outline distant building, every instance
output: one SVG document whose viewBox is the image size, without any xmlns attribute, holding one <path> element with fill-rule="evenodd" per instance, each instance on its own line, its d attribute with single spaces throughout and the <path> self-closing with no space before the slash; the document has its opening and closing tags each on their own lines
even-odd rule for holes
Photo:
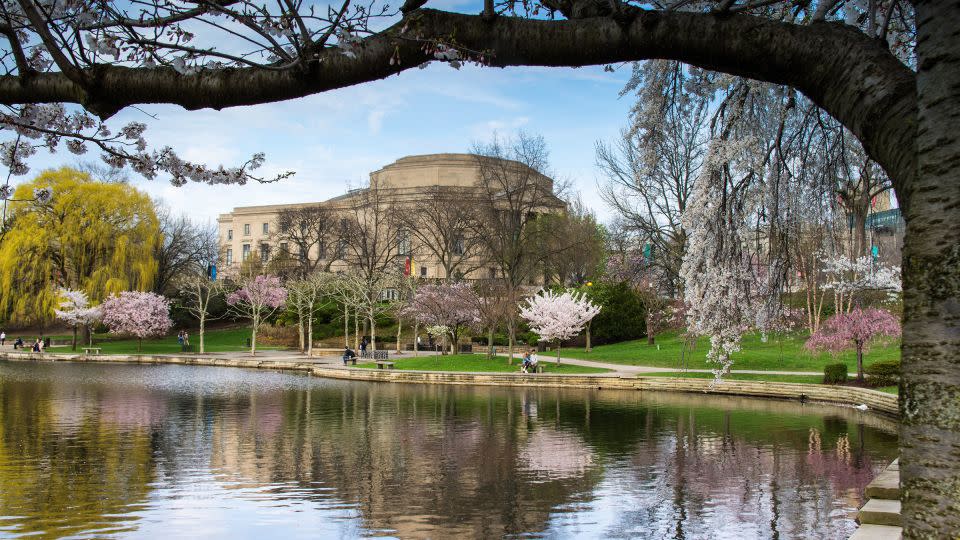
<svg viewBox="0 0 960 540">
<path fill-rule="evenodd" d="M 356 219 L 358 208 L 372 199 L 370 190 L 378 190 L 378 200 L 389 200 L 391 206 L 405 216 L 413 216 L 439 194 L 462 194 L 464 199 L 482 191 L 481 168 L 476 156 L 469 154 L 434 154 L 404 157 L 370 174 L 370 187 L 352 190 L 343 195 L 324 201 L 257 206 L 235 207 L 232 212 L 219 215 L 218 222 L 222 272 L 228 275 L 236 272 L 244 261 L 254 258 L 267 265 L 281 254 L 297 256 L 282 230 L 277 217 L 285 210 L 309 208 L 325 208 L 348 219 Z M 445 272 L 437 257 L 418 243 L 414 235 L 405 234 L 401 231 L 390 231 L 395 244 L 392 255 L 400 267 L 406 267 L 406 271 L 425 278 L 445 278 Z M 351 264 L 341 243 L 349 240 L 332 234 L 329 241 L 313 247 L 305 256 L 323 262 L 320 266 L 335 271 L 348 270 Z M 523 171 L 535 180 L 544 196 L 539 211 L 550 212 L 564 211 L 566 204 L 553 194 L 553 180 L 518 163 L 499 162 Z M 466 279 L 496 277 L 496 270 L 491 267 L 479 267 L 475 264 Z M 410 225 L 391 225 L 397 227 Z"/>
</svg>

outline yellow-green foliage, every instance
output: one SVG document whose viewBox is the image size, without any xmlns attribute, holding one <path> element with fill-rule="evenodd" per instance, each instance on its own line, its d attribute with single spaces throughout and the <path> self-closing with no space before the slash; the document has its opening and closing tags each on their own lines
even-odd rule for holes
<svg viewBox="0 0 960 540">
<path fill-rule="evenodd" d="M 150 290 L 158 270 L 154 251 L 162 239 L 153 204 L 145 194 L 127 184 L 97 182 L 84 173 L 68 168 L 44 172 L 32 181 L 18 186 L 14 199 L 31 199 L 35 188 L 48 187 L 53 188 L 53 199 L 43 207 L 33 202 L 13 202 L 10 207 L 10 229 L 0 245 L 0 320 L 27 323 L 50 319 L 57 304 L 57 287 L 85 290 L 93 303 L 100 303 L 106 296 L 125 290 Z"/>
</svg>

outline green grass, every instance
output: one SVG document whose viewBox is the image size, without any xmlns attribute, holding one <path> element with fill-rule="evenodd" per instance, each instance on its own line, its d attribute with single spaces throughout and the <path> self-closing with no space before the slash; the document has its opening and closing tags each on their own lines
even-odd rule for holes
<svg viewBox="0 0 960 540">
<path fill-rule="evenodd" d="M 566 357 L 592 360 L 620 364 L 657 367 L 700 369 L 709 368 L 705 356 L 709 346 L 708 338 L 700 338 L 692 351 L 687 350 L 683 359 L 683 340 L 675 333 L 666 333 L 656 337 L 657 345 L 648 346 L 645 339 L 597 346 L 589 354 L 582 348 L 563 348 L 561 354 Z M 749 334 L 743 337 L 741 351 L 733 355 L 734 364 L 732 369 L 751 370 L 808 371 L 821 374 L 825 365 L 836 362 L 846 362 L 850 373 L 856 373 L 855 352 L 849 351 L 836 356 L 826 353 L 814 355 L 803 348 L 806 335 L 772 336 L 764 343 L 758 334 Z M 863 363 L 868 366 L 875 361 L 900 359 L 899 341 L 884 344 L 873 344 Z"/>
<path fill-rule="evenodd" d="M 400 370 L 456 371 L 467 372 L 519 372 L 519 362 L 515 361 L 513 365 L 508 365 L 506 358 L 498 357 L 491 359 L 482 354 L 459 354 L 440 356 L 436 355 L 400 358 L 390 358 L 395 363 L 394 368 Z M 610 371 L 605 369 L 562 364 L 558 366 L 552 363 L 540 361 L 540 365 L 544 366 L 544 373 L 575 374 L 601 373 Z M 362 368 L 376 369 L 376 363 L 358 363 L 357 367 Z"/>
<path fill-rule="evenodd" d="M 250 335 L 250 328 L 228 328 L 226 329 L 208 330 L 205 334 L 205 352 L 224 352 L 247 351 L 246 340 Z M 102 348 L 102 354 L 138 354 L 138 343 L 136 339 L 114 339 L 114 336 L 96 334 L 94 338 L 94 346 Z M 143 339 L 141 354 L 176 354 L 182 352 L 175 333 L 165 337 L 153 339 Z M 199 334 L 194 330 L 189 330 L 191 346 L 195 352 L 199 349 Z M 61 352 L 71 349 L 67 346 L 52 348 L 51 352 Z M 278 347 L 265 346 L 258 342 L 257 350 L 277 349 Z M 83 344 L 78 343 L 77 350 L 82 352 Z"/>
</svg>

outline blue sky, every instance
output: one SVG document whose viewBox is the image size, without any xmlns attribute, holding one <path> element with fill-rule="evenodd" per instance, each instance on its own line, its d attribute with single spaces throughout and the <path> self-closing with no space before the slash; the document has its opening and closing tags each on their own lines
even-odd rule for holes
<svg viewBox="0 0 960 540">
<path fill-rule="evenodd" d="M 161 179 L 150 181 L 137 177 L 133 184 L 174 208 L 206 222 L 236 206 L 325 200 L 361 183 L 371 172 L 405 155 L 468 151 L 475 141 L 488 141 L 494 132 L 509 136 L 520 130 L 545 136 L 551 155 L 551 166 L 557 179 L 568 179 L 602 221 L 608 220 L 607 210 L 597 194 L 594 144 L 599 140 L 613 141 L 626 123 L 633 96 L 618 97 L 630 70 L 626 67 L 610 74 L 599 68 L 483 68 L 467 65 L 459 71 L 438 62 L 422 70 L 414 69 L 388 79 L 286 102 L 222 110 L 185 111 L 174 106 L 146 106 L 141 109 L 159 117 L 155 120 L 134 109 L 125 110 L 110 121 L 114 127 L 134 119 L 148 124 L 147 139 L 154 148 L 169 144 L 184 157 L 210 164 L 237 165 L 259 151 L 267 153 L 266 172 L 293 170 L 297 175 L 278 184 L 237 186 L 190 185 L 178 188 Z M 64 151 L 54 155 L 38 155 L 31 159 L 32 174 L 44 168 L 76 163 L 77 157 Z M 92 152 L 85 159 L 97 159 Z"/>
</svg>

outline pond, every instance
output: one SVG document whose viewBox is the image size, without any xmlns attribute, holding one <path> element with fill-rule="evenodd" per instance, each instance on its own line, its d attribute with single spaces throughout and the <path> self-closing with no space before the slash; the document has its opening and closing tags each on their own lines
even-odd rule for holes
<svg viewBox="0 0 960 540">
<path fill-rule="evenodd" d="M 855 528 L 854 516 L 866 484 L 896 456 L 897 438 L 894 420 L 847 408 L 755 399 L 669 393 L 440 386 L 335 381 L 294 374 L 231 368 L 0 362 L 0 536 L 185 538 L 411 537 L 698 538 L 846 538 Z"/>
</svg>

